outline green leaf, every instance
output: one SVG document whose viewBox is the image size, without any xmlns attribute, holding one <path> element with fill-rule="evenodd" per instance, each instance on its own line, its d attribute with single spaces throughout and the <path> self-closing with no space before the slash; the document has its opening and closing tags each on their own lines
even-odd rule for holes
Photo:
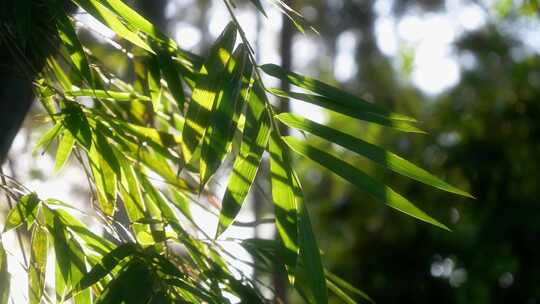
<svg viewBox="0 0 540 304">
<path fill-rule="evenodd" d="M 353 136 L 323 125 L 317 123 L 297 115 L 288 113 L 283 113 L 276 116 L 281 122 L 290 127 L 311 133 L 359 154 L 375 162 L 379 165 L 386 168 L 415 180 L 445 191 L 468 197 L 472 197 L 471 195 L 445 182 L 421 168 L 393 153 Z"/>
<path fill-rule="evenodd" d="M 223 88 L 215 102 L 214 109 L 202 144 L 200 164 L 201 190 L 209 179 L 217 170 L 221 164 L 230 146 L 236 130 L 236 124 L 237 114 L 241 104 L 240 94 L 242 83 L 242 79 L 247 58 L 247 50 L 243 44 L 240 44 L 227 64 L 224 77 Z"/>
<path fill-rule="evenodd" d="M 143 261 L 136 259 L 132 259 L 122 270 L 117 277 L 110 282 L 102 293 L 96 300 L 95 304 L 134 303 L 147 303 L 152 294 L 152 290 L 151 286 L 154 286 L 153 277 L 148 264 Z"/>
<path fill-rule="evenodd" d="M 391 128 L 405 132 L 416 133 L 426 133 L 426 132 L 411 124 L 410 122 L 399 119 L 395 119 L 376 113 L 368 112 L 361 108 L 334 102 L 334 100 L 324 96 L 313 94 L 308 94 L 293 92 L 286 92 L 279 89 L 272 88 L 267 90 L 274 95 L 279 97 L 290 98 L 305 101 L 325 108 L 345 115 L 354 118 L 374 123 Z"/>
<path fill-rule="evenodd" d="M 323 151 L 313 146 L 292 137 L 284 137 L 283 139 L 292 150 L 314 161 L 348 181 L 369 194 L 376 199 L 397 210 L 423 221 L 443 229 L 450 231 L 450 229 L 425 213 L 399 194 L 387 186 L 371 178 L 367 174 L 348 163 L 331 154 Z"/>
<path fill-rule="evenodd" d="M 250 1 L 257 9 L 260 12 L 266 17 L 267 17 L 267 15 L 262 4 L 260 0 L 250 0 Z"/>
<path fill-rule="evenodd" d="M 183 144 L 182 147 L 182 152 L 185 164 L 188 164 L 195 153 L 205 135 L 214 107 L 215 100 L 223 89 L 221 86 L 226 66 L 231 56 L 233 46 L 235 42 L 237 29 L 233 22 L 229 24 L 213 46 L 210 53 L 210 57 L 201 69 L 200 75 L 192 95 L 192 99 L 189 106 L 184 127 L 182 133 Z"/>
<path fill-rule="evenodd" d="M 16 228 L 23 224 L 26 221 L 29 228 L 35 220 L 39 209 L 39 205 L 40 201 L 38 197 L 35 193 L 32 193 L 27 195 L 22 196 L 16 206 L 11 209 L 8 214 L 6 220 L 4 229 L 4 233 L 8 231 Z"/>
<path fill-rule="evenodd" d="M 96 87 L 94 81 L 90 68 L 90 66 L 82 45 L 79 40 L 73 24 L 66 12 L 63 1 L 53 0 L 52 2 L 48 7 L 51 12 L 51 14 L 56 22 L 60 38 L 67 50 L 73 66 L 82 79 L 86 80 L 87 84 L 92 87 Z M 69 82 L 64 82 L 66 86 Z M 67 89 L 71 89 L 71 85 L 70 87 Z"/>
<path fill-rule="evenodd" d="M 251 187 L 254 182 L 263 154 L 268 142 L 270 131 L 270 118 L 266 108 L 267 99 L 264 91 L 258 82 L 256 82 L 246 109 L 246 122 L 239 154 L 235 160 L 224 197 L 222 201 L 222 207 L 220 215 L 218 228 L 216 237 L 223 233 L 232 223 L 244 202 Z"/>
<path fill-rule="evenodd" d="M 176 102 L 180 112 L 184 113 L 185 101 L 185 96 L 180 75 L 182 75 L 180 68 L 176 62 L 172 60 L 172 55 L 171 51 L 163 47 L 157 49 L 157 58 L 163 77 L 167 83 L 170 92 Z"/>
<path fill-rule="evenodd" d="M 151 99 L 146 96 L 138 94 L 134 92 L 128 92 L 107 90 L 89 89 L 80 89 L 78 90 L 72 90 L 65 92 L 66 96 L 77 97 L 89 97 L 99 99 L 111 99 L 115 101 L 130 101 L 134 99 L 139 99 L 143 101 L 150 101 Z"/>
<path fill-rule="evenodd" d="M 37 224 L 32 233 L 30 262 L 29 269 L 29 287 L 28 291 L 29 301 L 30 304 L 39 304 L 43 295 L 43 291 L 45 286 L 45 273 L 47 261 L 48 245 L 48 235 L 46 230 Z"/>
<path fill-rule="evenodd" d="M 149 45 L 138 36 L 138 34 L 132 31 L 122 23 L 120 19 L 112 12 L 99 1 L 95 0 L 72 0 L 76 3 L 82 8 L 117 34 L 119 36 L 129 41 L 135 45 L 141 48 L 146 50 L 151 53 L 155 53 Z"/>
<path fill-rule="evenodd" d="M 129 26 L 134 28 L 161 42 L 166 42 L 172 47 L 177 47 L 173 40 L 170 39 L 165 35 L 158 30 L 151 22 L 147 20 L 127 5 L 123 1 L 119 0 L 100 0 L 100 2 L 106 5 L 110 9 L 117 15 L 124 19 Z"/>
<path fill-rule="evenodd" d="M 63 122 L 65 128 L 69 130 L 78 143 L 84 147 L 89 150 L 92 144 L 92 132 L 90 126 L 86 117 L 79 105 L 76 105 L 70 102 L 71 103 L 66 103 L 66 107 L 62 111 L 65 115 Z"/>
<path fill-rule="evenodd" d="M 102 257 L 99 263 L 94 266 L 89 272 L 85 274 L 81 280 L 76 284 L 73 290 L 74 293 L 77 293 L 97 283 L 106 276 L 111 273 L 114 268 L 123 260 L 128 257 L 137 253 L 138 249 L 136 245 L 132 243 L 125 243 L 115 248 L 111 251 Z"/>
<path fill-rule="evenodd" d="M 62 124 L 58 123 L 51 128 L 46 132 L 44 134 L 38 141 L 36 145 L 33 150 L 33 154 L 37 151 L 42 148 L 46 149 L 50 144 L 61 132 L 62 128 Z"/>
<path fill-rule="evenodd" d="M 74 147 L 75 142 L 75 138 L 73 136 L 70 132 L 66 130 L 63 135 L 59 143 L 57 150 L 54 171 L 56 173 L 60 171 L 64 166 L 70 155 Z"/>
<path fill-rule="evenodd" d="M 110 145 L 106 137 L 99 130 L 105 127 L 99 127 L 102 125 L 98 125 L 95 135 L 95 145 L 92 146 L 88 154 L 89 159 L 89 163 L 94 179 L 97 194 L 97 198 L 101 209 L 105 214 L 110 216 L 114 215 L 117 190 L 117 173 L 120 172 L 120 166 Z"/>
<path fill-rule="evenodd" d="M 372 303 L 375 303 L 366 293 L 353 286 L 347 282 L 336 275 L 326 270 L 325 274 L 327 279 L 327 283 L 329 288 L 330 289 L 337 294 L 337 293 L 342 292 L 340 293 L 345 294 L 343 289 L 353 294 L 357 295 L 366 300 Z M 353 301 L 352 303 L 357 303 Z"/>
<path fill-rule="evenodd" d="M 275 209 L 276 227 L 284 247 L 284 262 L 288 275 L 290 283 L 293 284 L 294 280 L 299 249 L 298 236 L 298 215 L 297 213 L 298 203 L 293 180 L 290 156 L 283 142 L 275 129 L 271 134 L 269 144 L 272 198 Z"/>
<path fill-rule="evenodd" d="M 298 235 L 300 251 L 299 256 L 299 263 L 306 274 L 307 282 L 316 303 L 319 304 L 324 304 L 328 303 L 328 299 L 327 290 L 324 277 L 324 269 L 319 251 L 319 247 L 312 229 L 312 225 L 310 219 L 308 211 L 304 203 L 303 192 L 298 178 L 295 172 L 293 170 L 292 175 L 293 188 L 298 212 Z"/>
<path fill-rule="evenodd" d="M 287 81 L 297 86 L 314 93 L 327 98 L 328 101 L 353 109 L 359 112 L 368 112 L 379 115 L 391 120 L 399 120 L 412 122 L 416 122 L 416 119 L 401 114 L 390 112 L 382 107 L 359 98 L 349 93 L 315 79 L 288 71 L 275 64 L 266 64 L 260 67 L 267 74 L 285 81 Z"/>
<path fill-rule="evenodd" d="M 11 280 L 10 275 L 8 271 L 8 262 L 6 253 L 0 239 L 0 304 L 7 304 L 9 299 L 10 291 L 10 286 Z"/>
</svg>

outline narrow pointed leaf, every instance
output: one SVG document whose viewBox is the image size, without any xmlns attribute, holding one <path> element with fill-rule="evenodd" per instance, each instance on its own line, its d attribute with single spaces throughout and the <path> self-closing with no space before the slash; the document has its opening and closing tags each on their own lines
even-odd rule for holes
<svg viewBox="0 0 540 304">
<path fill-rule="evenodd" d="M 410 178 L 442 190 L 464 196 L 469 197 L 473 196 L 445 182 L 421 168 L 393 153 L 353 136 L 315 122 L 297 115 L 289 113 L 281 113 L 275 117 L 287 126 L 311 133 L 359 154 L 375 162 L 379 165 Z"/>
<path fill-rule="evenodd" d="M 32 193 L 21 197 L 18 203 L 10 210 L 8 214 L 5 222 L 4 233 L 8 231 L 16 228 L 23 224 L 26 220 L 28 227 L 35 221 L 37 214 L 39 210 L 39 205 L 40 201 L 38 197 L 35 193 Z"/>
<path fill-rule="evenodd" d="M 267 90 L 274 95 L 279 97 L 290 98 L 304 101 L 342 114 L 357 119 L 374 123 L 401 131 L 413 133 L 427 133 L 410 123 L 412 122 L 397 119 L 392 119 L 387 116 L 381 115 L 377 113 L 369 112 L 347 105 L 336 103 L 333 100 L 321 95 L 292 92 L 286 92 L 279 89 L 272 88 Z"/>
<path fill-rule="evenodd" d="M 97 283 L 106 276 L 111 273 L 114 268 L 123 260 L 128 257 L 137 253 L 137 248 L 135 244 L 129 243 L 120 245 L 104 256 L 103 256 L 99 263 L 94 266 L 89 272 L 85 274 L 81 280 L 77 283 L 73 290 L 74 294 L 75 293 L 79 292 Z"/>
<path fill-rule="evenodd" d="M 331 154 L 323 151 L 313 146 L 292 137 L 285 137 L 284 140 L 290 148 L 299 154 L 304 156 L 314 161 L 348 181 L 369 194 L 380 202 L 384 203 L 390 207 L 423 221 L 431 224 L 445 230 L 449 230 L 449 228 L 431 217 L 389 187 L 371 178 L 367 174 L 348 163 Z"/>
<path fill-rule="evenodd" d="M 87 85 L 94 87 L 94 80 L 91 72 L 89 63 L 81 43 L 80 42 L 73 24 L 66 13 L 63 1 L 53 0 L 51 4 L 48 6 L 55 18 L 60 38 L 69 53 L 72 65 L 76 70 L 81 79 L 82 80 L 86 81 Z M 71 89 L 71 85 L 70 87 L 67 89 Z"/>
<path fill-rule="evenodd" d="M 101 3 L 101 1 L 93 0 L 73 0 L 77 4 L 90 14 L 112 30 L 119 36 L 129 41 L 135 45 L 150 52 L 150 53 L 154 53 L 151 47 L 144 41 L 137 34 L 126 27 L 117 16 Z"/>
<path fill-rule="evenodd" d="M 43 295 L 43 291 L 45 286 L 45 272 L 47 260 L 48 246 L 48 235 L 46 230 L 40 226 L 36 226 L 33 232 L 31 242 L 31 250 L 29 270 L 29 284 L 28 295 L 30 304 L 39 304 Z"/>
<path fill-rule="evenodd" d="M 62 124 L 59 123 L 54 125 L 54 126 L 44 133 L 44 134 L 38 141 L 33 150 L 34 153 L 40 149 L 46 149 L 50 144 L 61 132 L 62 128 Z"/>
<path fill-rule="evenodd" d="M 324 270 L 318 246 L 312 227 L 308 211 L 304 203 L 303 194 L 298 178 L 294 172 L 292 176 L 294 191 L 296 199 L 298 212 L 298 234 L 300 251 L 299 256 L 300 261 L 299 262 L 302 266 L 303 271 L 305 271 L 308 282 L 307 283 L 314 297 L 315 302 L 318 304 L 328 304 L 328 296 L 324 276 Z"/>
<path fill-rule="evenodd" d="M 215 43 L 211 50 L 209 59 L 203 66 L 195 88 L 192 95 L 192 99 L 189 105 L 185 123 L 182 134 L 183 145 L 182 146 L 182 153 L 186 164 L 188 164 L 205 135 L 214 106 L 215 101 L 222 89 L 221 85 L 223 78 L 223 73 L 230 58 L 235 41 L 237 29 L 234 24 L 230 23 Z"/>
<path fill-rule="evenodd" d="M 329 102 L 336 103 L 340 105 L 345 106 L 360 112 L 368 112 L 379 115 L 388 119 L 395 120 L 400 120 L 412 122 L 416 122 L 415 119 L 402 114 L 394 113 L 387 110 L 382 107 L 359 98 L 349 93 L 315 79 L 288 71 L 274 64 L 264 64 L 261 68 L 267 74 L 285 81 L 291 82 L 292 84 L 319 95 L 326 97 Z"/>
<path fill-rule="evenodd" d="M 269 143 L 272 198 L 274 205 L 276 221 L 276 227 L 285 250 L 284 257 L 284 263 L 289 277 L 289 281 L 293 284 L 294 280 L 299 249 L 298 238 L 298 229 L 297 198 L 292 173 L 290 156 L 283 142 L 277 133 L 274 130 L 271 134 Z"/>
<path fill-rule="evenodd" d="M 9 272 L 8 271 L 8 264 L 7 255 L 0 239 L 0 304 L 7 304 L 9 299 L 10 293 L 10 285 L 11 281 Z"/>
<path fill-rule="evenodd" d="M 336 290 L 341 290 L 342 292 L 347 291 L 353 294 L 357 295 L 366 300 L 372 303 L 375 303 L 366 293 L 359 289 L 353 286 L 349 283 L 336 275 L 326 270 L 325 274 L 327 278 L 327 283 L 332 283 L 336 287 L 331 289 Z"/>
<path fill-rule="evenodd" d="M 59 143 L 57 150 L 55 162 L 54 172 L 56 173 L 60 171 L 64 166 L 66 162 L 69 158 L 74 147 L 75 139 L 71 133 L 72 132 L 65 131 Z"/>
<path fill-rule="evenodd" d="M 222 207 L 220 215 L 217 236 L 224 232 L 232 223 L 241 208 L 254 181 L 261 163 L 262 156 L 268 142 L 270 131 L 270 118 L 265 106 L 267 101 L 264 91 L 260 85 L 256 83 L 250 97 L 245 114 L 246 118 L 246 122 L 239 154 L 234 163 L 229 179 L 226 192 L 222 201 Z"/>
<path fill-rule="evenodd" d="M 242 84 L 242 78 L 247 58 L 247 51 L 242 43 L 236 50 L 227 65 L 224 77 L 223 88 L 215 102 L 215 107 L 202 144 L 200 165 L 201 185 L 201 189 L 205 185 L 210 178 L 217 170 L 221 164 L 226 153 L 232 141 L 236 128 L 235 114 L 237 113 L 238 106 L 240 103 L 240 92 Z"/>
</svg>

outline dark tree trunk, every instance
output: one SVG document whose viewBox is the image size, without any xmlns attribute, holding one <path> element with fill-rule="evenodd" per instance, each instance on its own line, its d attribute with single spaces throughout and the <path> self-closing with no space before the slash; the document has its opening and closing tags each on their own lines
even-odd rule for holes
<svg viewBox="0 0 540 304">
<path fill-rule="evenodd" d="M 21 0 L 0 0 L 0 164 L 4 161 L 15 137 L 25 117 L 31 106 L 34 97 L 32 91 L 34 79 L 41 70 L 47 57 L 54 51 L 57 38 L 56 30 L 54 26 L 53 18 L 49 13 L 47 0 L 33 0 L 29 6 L 24 5 Z M 69 5 L 69 1 L 63 0 L 64 6 L 67 11 L 73 11 L 73 6 Z"/>
</svg>

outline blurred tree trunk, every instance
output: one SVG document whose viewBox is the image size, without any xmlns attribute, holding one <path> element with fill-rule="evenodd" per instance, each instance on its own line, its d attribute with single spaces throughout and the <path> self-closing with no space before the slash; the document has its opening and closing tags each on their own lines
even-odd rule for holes
<svg viewBox="0 0 540 304">
<path fill-rule="evenodd" d="M 31 1 L 31 6 L 17 5 L 19 0 L 0 0 L 0 164 L 6 158 L 12 143 L 23 121 L 32 104 L 34 96 L 32 90 L 34 80 L 43 67 L 46 59 L 54 50 L 54 45 L 57 37 L 55 28 L 51 26 L 54 22 L 51 22 L 52 17 L 46 8 L 48 2 L 39 0 Z M 67 11 L 73 11 L 67 0 L 64 3 Z M 24 23 L 25 31 L 21 31 L 16 25 Z"/>
</svg>

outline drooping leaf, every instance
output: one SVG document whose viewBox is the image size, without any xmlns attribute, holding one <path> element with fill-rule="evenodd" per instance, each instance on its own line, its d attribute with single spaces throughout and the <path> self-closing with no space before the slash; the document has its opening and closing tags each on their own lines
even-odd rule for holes
<svg viewBox="0 0 540 304">
<path fill-rule="evenodd" d="M 415 119 L 402 114 L 394 113 L 387 110 L 382 107 L 359 98 L 349 93 L 315 79 L 286 70 L 274 64 L 266 64 L 260 67 L 267 74 L 285 81 L 287 81 L 299 87 L 319 95 L 326 97 L 331 102 L 362 112 L 368 112 L 382 116 L 392 120 L 399 120 L 412 122 L 416 122 Z"/>
<path fill-rule="evenodd" d="M 67 131 L 62 133 L 64 134 L 60 140 L 57 150 L 55 162 L 54 172 L 59 172 L 64 166 L 66 162 L 69 158 L 74 147 L 75 139 L 71 133 L 72 132 Z"/>
<path fill-rule="evenodd" d="M 135 244 L 131 243 L 126 243 L 117 247 L 101 258 L 100 262 L 93 267 L 89 272 L 85 274 L 81 280 L 74 286 L 73 292 L 76 293 L 88 288 L 97 283 L 111 272 L 121 261 L 130 256 L 136 254 L 138 249 Z"/>
<path fill-rule="evenodd" d="M 473 196 L 445 182 L 421 168 L 393 153 L 353 136 L 315 122 L 297 115 L 289 113 L 283 113 L 275 117 L 288 126 L 294 128 L 311 133 L 359 154 L 375 162 L 379 165 L 410 178 L 442 190 L 464 196 L 469 197 Z"/>
<path fill-rule="evenodd" d="M 423 221 L 431 224 L 445 230 L 450 230 L 446 226 L 434 219 L 418 208 L 401 195 L 397 193 L 389 187 L 371 178 L 365 173 L 354 166 L 344 161 L 333 155 L 292 137 L 283 137 L 284 140 L 290 148 L 299 154 L 304 156 L 314 161 L 348 181 L 369 194 L 380 202 L 384 203 L 390 207 Z"/>
<path fill-rule="evenodd" d="M 100 2 L 102 1 L 94 0 L 72 0 L 76 3 L 82 8 L 96 18 L 101 22 L 108 27 L 113 31 L 119 36 L 129 41 L 135 45 L 141 48 L 146 50 L 151 53 L 155 53 L 154 52 L 151 47 L 136 33 L 132 31 L 122 23 L 122 21 L 111 11 Z"/>
<path fill-rule="evenodd" d="M 32 233 L 30 261 L 28 273 L 29 281 L 28 295 L 30 304 L 39 304 L 43 295 L 43 291 L 45 286 L 45 273 L 47 260 L 48 246 L 48 235 L 46 230 L 37 224 Z"/>
<path fill-rule="evenodd" d="M 307 283 L 314 297 L 315 303 L 320 304 L 328 304 L 328 298 L 324 275 L 324 270 L 318 246 L 312 227 L 308 211 L 305 205 L 303 192 L 296 173 L 293 170 L 291 178 L 292 178 L 293 189 L 296 201 L 298 213 L 298 224 L 299 260 L 302 270 L 306 273 Z"/>
<path fill-rule="evenodd" d="M 246 117 L 246 122 L 239 154 L 235 160 L 229 179 L 226 192 L 222 201 L 222 207 L 220 215 L 217 236 L 224 232 L 232 223 L 244 202 L 251 187 L 254 182 L 263 154 L 268 142 L 270 131 L 270 118 L 265 106 L 267 101 L 264 91 L 258 83 L 255 83 L 253 90 L 250 96 L 245 115 Z"/>
<path fill-rule="evenodd" d="M 11 280 L 10 275 L 8 271 L 8 262 L 6 252 L 0 239 L 0 304 L 7 304 L 9 299 L 10 291 L 10 286 Z"/>
<path fill-rule="evenodd" d="M 62 128 L 62 124 L 58 123 L 53 126 L 53 127 L 46 131 L 36 144 L 33 150 L 33 153 L 37 152 L 40 149 L 46 149 L 50 144 L 61 132 Z"/>
<path fill-rule="evenodd" d="M 297 212 L 298 204 L 297 197 L 295 194 L 295 186 L 293 180 L 290 157 L 284 143 L 278 135 L 276 130 L 272 130 L 270 137 L 269 144 L 272 197 L 274 206 L 276 221 L 276 227 L 284 247 L 285 248 L 283 257 L 289 280 L 293 284 L 294 280 L 299 249 L 298 236 L 298 216 Z"/>
<path fill-rule="evenodd" d="M 92 75 L 87 57 L 79 40 L 73 24 L 68 16 L 64 7 L 64 2 L 56 0 L 53 0 L 48 7 L 51 12 L 51 15 L 55 17 L 57 28 L 62 42 L 68 51 L 72 66 L 74 67 L 82 80 L 86 81 L 86 84 L 92 87 L 95 87 L 94 79 Z M 71 89 L 70 85 L 69 89 Z"/>
<path fill-rule="evenodd" d="M 260 0 L 250 0 L 260 13 L 261 12 L 266 18 L 267 16 L 267 15 L 262 4 Z"/>
<path fill-rule="evenodd" d="M 286 92 L 279 89 L 272 88 L 267 90 L 274 95 L 280 97 L 290 98 L 300 100 L 311 103 L 356 119 L 367 121 L 405 132 L 416 133 L 425 133 L 425 132 L 411 123 L 411 122 L 400 119 L 396 119 L 376 113 L 366 111 L 362 108 L 334 102 L 334 100 L 327 97 L 315 94 L 309 94 L 293 92 Z"/>
<path fill-rule="evenodd" d="M 16 228 L 23 224 L 26 221 L 29 228 L 35 220 L 39 209 L 40 201 L 38 197 L 35 193 L 32 193 L 27 195 L 22 196 L 17 204 L 10 210 L 8 214 L 5 222 L 4 233 L 8 231 Z"/>
<path fill-rule="evenodd" d="M 71 132 L 72 136 L 76 139 L 78 143 L 87 149 L 90 149 L 92 142 L 92 132 L 88 121 L 80 106 L 74 104 L 70 102 L 71 103 L 66 103 L 66 107 L 62 111 L 65 115 L 63 122 L 64 127 Z"/>
<path fill-rule="evenodd" d="M 336 293 L 345 294 L 345 296 L 352 300 L 345 292 L 346 291 L 358 296 L 362 298 L 371 303 L 376 303 L 366 293 L 359 289 L 353 286 L 349 283 L 336 275 L 328 271 L 325 271 L 326 278 L 329 289 Z M 353 301 L 349 303 L 356 303 L 353 299 Z M 344 301 L 348 301 L 345 298 Z"/>
<path fill-rule="evenodd" d="M 221 164 L 224 157 L 231 144 L 236 128 L 236 123 L 235 118 L 240 102 L 240 93 L 242 85 L 242 79 L 247 58 L 247 50 L 242 43 L 235 51 L 231 59 L 228 61 L 224 77 L 223 88 L 216 100 L 213 112 L 202 144 L 200 164 L 201 188 L 205 185 Z"/>
<path fill-rule="evenodd" d="M 177 63 L 171 59 L 172 55 L 170 50 L 162 46 L 163 47 L 158 48 L 157 55 L 157 59 L 159 63 L 164 78 L 167 83 L 169 89 L 179 109 L 182 114 L 184 112 L 185 102 L 185 96 L 180 75 L 182 74 L 179 67 Z"/>
<path fill-rule="evenodd" d="M 120 171 L 120 166 L 112 149 L 107 139 L 102 132 L 104 127 L 98 124 L 95 134 L 95 143 L 91 148 L 88 154 L 90 167 L 94 180 L 97 194 L 97 198 L 101 209 L 105 214 L 111 216 L 114 214 L 117 190 L 117 175 Z"/>
<path fill-rule="evenodd" d="M 235 42 L 237 29 L 233 23 L 230 23 L 223 32 L 211 49 L 210 56 L 203 66 L 192 95 L 192 99 L 189 106 L 184 127 L 182 133 L 182 137 L 183 143 L 182 148 L 182 152 L 185 164 L 189 163 L 194 154 L 196 149 L 200 146 L 201 142 L 205 135 L 214 106 L 215 101 L 222 89 L 222 82 L 226 66 L 232 54 L 232 49 Z"/>
</svg>

